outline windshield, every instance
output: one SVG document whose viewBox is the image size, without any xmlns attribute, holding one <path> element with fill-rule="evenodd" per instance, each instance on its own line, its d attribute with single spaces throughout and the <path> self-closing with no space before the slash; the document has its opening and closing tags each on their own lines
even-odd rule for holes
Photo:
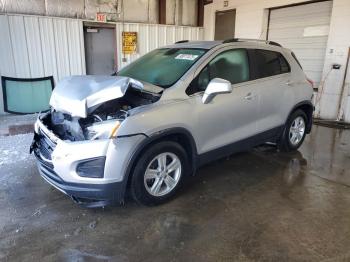
<svg viewBox="0 0 350 262">
<path fill-rule="evenodd" d="M 117 75 L 120 76 L 124 76 L 147 82 L 165 88 L 169 87 L 178 81 L 189 68 L 206 52 L 206 50 L 200 49 L 167 48 L 155 50 L 141 57 L 134 62 L 120 70 Z"/>
</svg>

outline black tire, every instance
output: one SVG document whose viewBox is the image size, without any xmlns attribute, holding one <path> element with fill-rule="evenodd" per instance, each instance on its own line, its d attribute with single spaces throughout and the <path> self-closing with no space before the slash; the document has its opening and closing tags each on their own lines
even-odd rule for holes
<svg viewBox="0 0 350 262">
<path fill-rule="evenodd" d="M 176 193 L 180 188 L 184 182 L 185 178 L 188 174 L 189 166 L 186 152 L 178 143 L 170 141 L 164 141 L 153 145 L 143 152 L 134 169 L 131 180 L 131 194 L 135 201 L 140 204 L 150 206 L 161 204 L 171 199 Z M 146 170 L 151 163 L 154 158 L 163 153 L 169 153 L 173 154 L 177 156 L 181 163 L 181 170 L 179 179 L 177 183 L 173 189 L 169 192 L 161 196 L 155 196 L 151 194 L 146 188 L 144 179 Z"/>
<path fill-rule="evenodd" d="M 305 138 L 306 134 L 306 128 L 308 124 L 308 120 L 307 116 L 304 111 L 300 110 L 296 110 L 289 116 L 282 134 L 279 140 L 278 145 L 279 150 L 285 152 L 289 152 L 297 150 L 302 144 Z M 300 117 L 304 120 L 305 126 L 305 130 L 301 139 L 297 144 L 293 144 L 290 140 L 290 130 L 293 123 L 296 118 Z"/>
</svg>

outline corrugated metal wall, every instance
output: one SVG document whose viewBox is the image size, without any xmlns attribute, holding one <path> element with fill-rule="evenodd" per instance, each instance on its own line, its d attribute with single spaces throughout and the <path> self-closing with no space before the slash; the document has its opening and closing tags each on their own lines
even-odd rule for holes
<svg viewBox="0 0 350 262">
<path fill-rule="evenodd" d="M 56 82 L 66 76 L 73 75 L 85 74 L 86 70 L 85 65 L 85 55 L 83 31 L 83 20 L 76 19 L 43 17 L 39 16 L 17 15 L 0 15 L 0 75 L 5 76 L 23 78 L 33 78 L 53 75 Z M 151 50 L 164 45 L 173 43 L 176 41 L 185 39 L 192 40 L 203 40 L 203 28 L 148 24 L 128 23 L 117 23 L 116 27 L 118 67 L 120 68 L 131 62 Z M 122 62 L 122 31 L 129 31 L 138 32 L 138 47 L 137 54 L 125 56 L 127 62 Z M 2 88 L 0 88 L 0 114 L 3 113 L 3 109 Z"/>
<path fill-rule="evenodd" d="M 9 15 L 0 15 L 0 35 L 1 39 L 0 44 L 0 73 L 7 76 L 25 78 L 32 78 L 53 75 L 56 81 L 65 76 L 75 74 L 81 74 L 85 72 L 84 48 L 83 38 L 82 21 L 70 19 L 53 18 L 29 16 Z"/>
<path fill-rule="evenodd" d="M 83 24 L 82 20 L 30 16 L 16 15 L 0 15 L 0 75 L 5 76 L 23 78 L 33 78 L 53 75 L 55 82 L 66 76 L 85 73 L 85 63 L 83 33 Z M 0 88 L 0 113 L 3 112 L 2 88 Z"/>
<path fill-rule="evenodd" d="M 175 43 L 177 41 L 186 39 L 187 40 L 203 40 L 203 28 L 195 27 L 189 27 L 168 25 L 131 23 L 125 23 L 124 25 L 121 23 L 117 23 L 116 25 L 117 35 L 118 63 L 119 69 L 133 61 L 139 57 L 156 48 L 166 45 Z M 122 31 L 137 32 L 138 40 L 137 53 L 132 55 L 125 55 L 127 62 L 122 62 L 123 56 L 121 52 L 122 48 Z"/>
</svg>

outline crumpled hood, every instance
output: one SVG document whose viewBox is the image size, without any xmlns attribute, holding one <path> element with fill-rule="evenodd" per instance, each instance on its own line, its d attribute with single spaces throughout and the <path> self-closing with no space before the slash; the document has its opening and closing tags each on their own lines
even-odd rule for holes
<svg viewBox="0 0 350 262">
<path fill-rule="evenodd" d="M 135 88 L 144 89 L 144 84 L 132 78 L 117 76 L 73 76 L 62 79 L 56 86 L 52 93 L 50 104 L 55 110 L 69 114 L 74 117 L 80 117 L 84 118 L 97 106 L 103 103 L 123 96 L 130 85 L 131 85 Z M 153 90 L 147 90 L 153 92 L 160 90 Z"/>
</svg>

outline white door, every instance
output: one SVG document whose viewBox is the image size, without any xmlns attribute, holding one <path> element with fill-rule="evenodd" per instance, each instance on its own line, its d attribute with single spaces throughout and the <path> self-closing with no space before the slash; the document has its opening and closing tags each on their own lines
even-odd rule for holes
<svg viewBox="0 0 350 262">
<path fill-rule="evenodd" d="M 217 40 L 223 40 L 227 39 L 234 38 L 235 32 L 235 27 L 236 11 L 234 10 L 227 10 L 223 11 L 220 11 L 216 12 L 215 17 L 215 35 L 214 39 Z"/>
<path fill-rule="evenodd" d="M 290 49 L 294 52 L 301 64 L 307 76 L 315 82 L 315 87 L 317 87 L 321 80 L 327 44 L 332 7 L 333 1 L 325 1 L 321 2 L 300 5 L 289 7 L 274 9 L 270 10 L 270 18 L 268 34 L 268 39 L 279 43 L 283 46 Z"/>
</svg>

